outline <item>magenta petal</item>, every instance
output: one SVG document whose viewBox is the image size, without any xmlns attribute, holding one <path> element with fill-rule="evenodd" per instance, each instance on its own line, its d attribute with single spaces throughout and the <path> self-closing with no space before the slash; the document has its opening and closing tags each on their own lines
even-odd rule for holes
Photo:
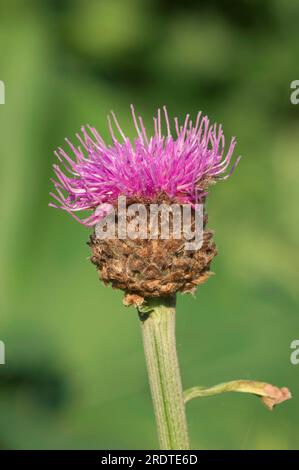
<svg viewBox="0 0 299 470">
<path fill-rule="evenodd" d="M 166 136 L 163 135 L 162 124 L 162 114 L 159 109 L 154 121 L 154 134 L 149 138 L 141 117 L 136 117 L 133 106 L 131 106 L 133 121 L 138 136 L 132 141 L 126 137 L 118 122 L 114 113 L 108 118 L 112 144 L 107 145 L 95 129 L 89 126 L 81 127 L 81 135 L 77 134 L 80 146 L 76 147 L 66 138 L 72 157 L 60 147 L 55 153 L 62 166 L 52 165 L 58 181 L 54 182 L 56 194 L 51 194 L 58 204 L 50 204 L 65 210 L 84 225 L 89 226 L 95 225 L 100 217 L 94 211 L 100 204 L 114 202 L 119 196 L 155 198 L 157 194 L 164 192 L 170 197 L 193 205 L 201 197 L 207 196 L 206 190 L 201 189 L 202 183 L 210 180 L 227 179 L 240 159 L 237 159 L 231 170 L 226 171 L 230 165 L 236 141 L 232 137 L 226 155 L 224 149 L 225 140 L 221 125 L 210 124 L 208 117 L 198 113 L 194 127 L 188 115 L 181 126 L 175 117 L 175 135 L 171 134 L 170 123 L 166 107 L 163 107 Z M 74 212 L 92 210 L 92 215 L 81 220 Z"/>
</svg>

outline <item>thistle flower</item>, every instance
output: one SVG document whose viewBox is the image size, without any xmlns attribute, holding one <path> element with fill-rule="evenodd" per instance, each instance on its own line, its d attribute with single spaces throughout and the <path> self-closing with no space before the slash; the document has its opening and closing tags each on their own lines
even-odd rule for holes
<svg viewBox="0 0 299 470">
<path fill-rule="evenodd" d="M 236 142 L 235 138 L 232 138 L 225 154 L 225 139 L 221 125 L 211 124 L 207 116 L 198 113 L 194 126 L 187 114 L 183 125 L 179 125 L 178 118 L 174 119 L 175 135 L 172 135 L 166 107 L 163 108 L 165 121 L 166 135 L 162 135 L 161 111 L 154 119 L 154 136 L 148 137 L 142 118 L 137 118 L 131 105 L 133 120 L 137 134 L 133 142 L 124 134 L 113 112 L 108 118 L 112 144 L 106 144 L 95 128 L 88 126 L 81 129 L 82 135 L 76 134 L 81 146 L 75 147 L 67 138 L 66 140 L 73 154 L 73 159 L 60 147 L 55 154 L 69 175 L 66 175 L 58 165 L 53 166 L 57 179 L 54 183 L 57 194 L 51 194 L 58 204 L 49 204 L 54 207 L 59 207 L 69 213 L 77 220 L 87 226 L 94 226 L 103 215 L 95 210 L 100 204 L 114 202 L 121 194 L 130 198 L 142 197 L 154 201 L 161 192 L 177 202 L 194 204 L 206 197 L 208 185 L 217 180 L 227 178 L 240 159 L 237 159 L 231 171 L 227 174 Z M 93 214 L 82 220 L 77 217 L 76 212 L 91 210 Z M 112 125 L 112 119 L 120 137 L 118 141 Z"/>
<path fill-rule="evenodd" d="M 211 263 L 217 252 L 212 231 L 206 229 L 208 215 L 204 211 L 202 242 L 200 246 L 190 250 L 182 242 L 183 228 L 166 239 L 162 237 L 161 223 L 156 238 L 143 238 L 140 224 L 136 224 L 137 239 L 99 237 L 97 231 L 100 224 L 107 219 L 107 204 L 117 213 L 113 224 L 119 227 L 121 223 L 121 215 L 118 203 L 120 197 L 127 197 L 127 204 L 135 203 L 144 205 L 146 217 L 151 215 L 151 204 L 167 205 L 172 215 L 167 221 L 174 226 L 174 204 L 179 208 L 187 206 L 190 210 L 190 226 L 196 225 L 198 203 L 204 205 L 210 183 L 229 177 L 240 158 L 230 167 L 236 140 L 232 138 L 225 153 L 225 140 L 221 126 L 210 124 L 208 117 L 198 114 L 194 126 L 188 115 L 181 126 L 175 118 L 175 135 L 171 133 L 169 118 L 165 106 L 164 111 L 166 135 L 162 134 L 161 111 L 154 120 L 154 136 L 148 137 L 142 119 L 136 116 L 132 106 L 132 115 L 137 135 L 133 142 L 125 136 L 114 114 L 108 118 L 112 143 L 107 145 L 94 128 L 82 128 L 82 135 L 76 134 L 81 146 L 76 147 L 67 139 L 73 159 L 61 148 L 55 153 L 67 174 L 57 165 L 53 165 L 57 179 L 54 183 L 56 192 L 51 194 L 57 203 L 49 205 L 63 209 L 84 225 L 90 227 L 96 226 L 89 242 L 92 252 L 91 261 L 96 265 L 101 281 L 125 292 L 125 304 L 137 306 L 140 319 L 149 379 L 156 418 L 161 449 L 189 449 L 188 431 L 184 404 L 192 398 L 209 396 L 230 391 L 245 392 L 260 396 L 264 404 L 270 409 L 291 397 L 288 389 L 275 387 L 267 383 L 245 380 L 235 380 L 208 388 L 194 387 L 183 393 L 175 341 L 175 301 L 177 292 L 192 292 L 209 277 Z M 75 213 L 88 210 L 92 213 L 86 218 L 80 218 Z M 159 222 L 163 223 L 163 215 L 159 214 Z M 126 221 L 130 220 L 130 215 L 126 214 Z M 117 130 L 120 140 L 114 135 Z M 145 230 L 151 232 L 151 225 Z"/>
<path fill-rule="evenodd" d="M 183 125 L 179 125 L 178 118 L 174 119 L 175 136 L 171 132 L 169 118 L 165 107 L 163 107 L 166 135 L 162 135 L 161 111 L 154 119 L 154 136 L 148 137 L 142 118 L 137 118 L 132 105 L 132 115 L 137 135 L 133 142 L 125 136 L 113 112 L 108 119 L 112 143 L 108 146 L 93 127 L 82 128 L 82 136 L 76 134 L 81 146 L 76 147 L 67 139 L 68 144 L 74 155 L 74 160 L 61 148 L 55 153 L 69 174 L 68 177 L 57 164 L 53 166 L 58 181 L 54 181 L 57 194 L 51 194 L 59 204 L 50 204 L 66 211 L 86 226 L 95 226 L 103 217 L 103 212 L 97 209 L 106 203 L 115 204 L 119 196 L 126 196 L 130 202 L 145 203 L 147 208 L 152 203 L 189 205 L 193 208 L 196 203 L 205 201 L 208 186 L 215 181 L 228 178 L 238 161 L 228 171 L 236 141 L 232 138 L 225 153 L 225 139 L 221 125 L 211 124 L 207 116 L 198 113 L 194 126 L 187 114 Z M 182 240 L 172 238 L 168 240 L 137 240 L 132 245 L 132 240 L 114 239 L 99 240 L 94 233 L 91 237 L 89 243 L 92 249 L 91 261 L 97 266 L 101 280 L 105 283 L 125 291 L 125 304 L 141 304 L 145 298 L 174 295 L 177 291 L 192 292 L 210 276 L 210 264 L 216 253 L 216 246 L 212 239 L 213 233 L 205 229 L 201 248 L 191 253 L 182 248 Z M 93 211 L 90 216 L 82 220 L 74 214 L 86 210 Z M 112 124 L 112 119 L 121 139 L 117 140 Z M 207 214 L 204 216 L 204 229 L 207 223 Z"/>
</svg>

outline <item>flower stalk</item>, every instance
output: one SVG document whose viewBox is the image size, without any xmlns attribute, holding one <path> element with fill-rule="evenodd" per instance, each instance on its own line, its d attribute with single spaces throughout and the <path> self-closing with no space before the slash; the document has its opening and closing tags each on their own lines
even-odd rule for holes
<svg viewBox="0 0 299 470">
<path fill-rule="evenodd" d="M 146 301 L 146 306 L 142 305 L 138 309 L 141 325 L 147 367 L 150 386 L 156 419 L 160 448 L 164 450 L 186 450 L 190 448 L 189 443 L 183 391 L 176 348 L 175 329 L 175 297 L 164 297 L 166 298 L 151 299 Z"/>
</svg>

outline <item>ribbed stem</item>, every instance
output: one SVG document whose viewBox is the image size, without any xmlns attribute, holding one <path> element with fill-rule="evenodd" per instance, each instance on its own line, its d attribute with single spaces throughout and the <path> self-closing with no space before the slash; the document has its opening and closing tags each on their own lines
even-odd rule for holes
<svg viewBox="0 0 299 470">
<path fill-rule="evenodd" d="M 160 448 L 164 450 L 184 450 L 189 449 L 189 443 L 184 401 L 181 379 L 176 349 L 175 330 L 175 297 L 168 298 L 148 299 L 145 308 L 139 308 L 145 355 L 158 432 Z"/>
</svg>

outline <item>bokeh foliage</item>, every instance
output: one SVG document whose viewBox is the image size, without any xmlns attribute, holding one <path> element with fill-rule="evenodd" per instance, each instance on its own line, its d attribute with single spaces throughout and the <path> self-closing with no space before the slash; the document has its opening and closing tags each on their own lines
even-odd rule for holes
<svg viewBox="0 0 299 470">
<path fill-rule="evenodd" d="M 184 386 L 207 385 L 241 377 L 264 380 L 291 388 L 294 398 L 270 414 L 255 398 L 231 395 L 195 401 L 187 406 L 193 448 L 256 449 L 299 449 L 298 367 L 290 364 L 290 342 L 299 337 L 298 260 L 299 107 L 290 104 L 290 81 L 299 78 L 298 18 L 299 4 L 292 0 L 209 0 L 179 2 L 171 0 L 55 0 L 34 1 L 0 0 L 0 78 L 6 84 L 6 104 L 0 107 L 1 198 L 0 267 L 0 337 L 6 344 L 7 364 L 0 369 L 0 447 L 5 449 L 74 448 L 155 448 L 157 444 L 138 322 L 135 311 L 122 306 L 120 293 L 104 287 L 98 281 L 94 267 L 88 262 L 87 231 L 65 214 L 48 207 L 53 150 L 88 121 L 107 137 L 106 114 L 113 108 L 128 134 L 133 135 L 128 104 L 134 103 L 148 124 L 157 107 L 166 104 L 171 115 L 195 114 L 200 108 L 217 122 L 222 122 L 227 136 L 236 135 L 238 140 L 237 152 L 244 157 L 231 179 L 214 187 L 209 198 L 209 226 L 215 230 L 219 254 L 212 268 L 217 274 L 198 291 L 197 298 L 179 297 L 177 333 Z"/>
</svg>

